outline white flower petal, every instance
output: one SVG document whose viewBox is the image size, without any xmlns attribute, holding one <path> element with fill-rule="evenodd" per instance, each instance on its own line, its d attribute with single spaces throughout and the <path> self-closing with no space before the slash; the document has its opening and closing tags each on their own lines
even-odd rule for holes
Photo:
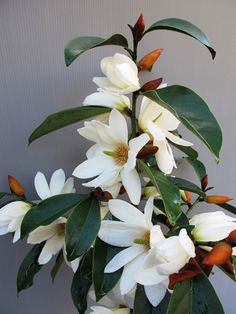
<svg viewBox="0 0 236 314">
<path fill-rule="evenodd" d="M 149 301 L 154 307 L 158 306 L 160 302 L 161 302 L 164 297 L 165 296 L 168 284 L 167 282 L 167 284 L 163 282 L 164 283 L 159 283 L 158 285 L 148 286 L 144 286 L 145 292 L 147 297 Z M 167 280 L 168 282 L 168 279 Z"/>
<path fill-rule="evenodd" d="M 107 273 L 111 273 L 121 268 L 125 265 L 144 252 L 145 252 L 145 250 L 144 246 L 140 245 L 134 245 L 132 246 L 127 248 L 123 250 L 114 256 L 110 262 L 106 265 L 104 272 Z"/>
<path fill-rule="evenodd" d="M 93 180 L 83 184 L 83 186 L 90 187 L 106 186 L 113 185 L 114 180 L 118 177 L 119 173 L 120 172 L 115 169 L 109 169 L 101 173 L 98 177 Z"/>
<path fill-rule="evenodd" d="M 21 229 L 19 226 L 15 231 L 13 239 L 13 243 L 15 243 L 20 239 L 21 233 Z"/>
<path fill-rule="evenodd" d="M 88 313 L 91 314 L 115 314 L 112 312 L 113 311 L 102 306 L 92 306 L 91 309 L 93 312 Z"/>
<path fill-rule="evenodd" d="M 140 201 L 141 197 L 141 183 L 140 178 L 137 171 L 134 169 L 130 171 L 127 171 L 124 169 L 123 168 L 120 174 L 121 176 L 121 180 L 132 203 L 136 205 L 138 205 Z"/>
<path fill-rule="evenodd" d="M 8 225 L 3 225 L 5 226 L 0 226 L 0 235 L 4 235 L 8 233 Z"/>
<path fill-rule="evenodd" d="M 127 144 L 128 140 L 128 129 L 126 121 L 122 114 L 117 110 L 115 109 L 113 109 L 110 114 L 109 119 L 109 124 L 110 130 L 112 134 L 117 140 L 117 142 Z"/>
<path fill-rule="evenodd" d="M 120 220 L 125 222 L 131 225 L 142 226 L 140 227 L 146 228 L 145 217 L 143 213 L 138 209 L 134 206 L 125 201 L 117 199 L 113 199 L 108 202 L 109 209 L 113 216 L 114 216 Z"/>
<path fill-rule="evenodd" d="M 33 206 L 28 203 L 21 201 L 14 201 L 2 207 L 0 211 L 0 221 L 9 220 L 10 218 L 19 217 L 26 214 L 26 212 Z"/>
<path fill-rule="evenodd" d="M 157 268 L 158 267 L 154 266 L 153 267 L 145 269 L 141 269 L 141 271 L 137 272 L 135 276 L 135 281 L 143 285 L 155 285 L 160 283 L 164 281 L 165 283 L 166 279 L 166 277 L 165 275 L 161 275 L 157 272 Z"/>
<path fill-rule="evenodd" d="M 99 238 L 105 242 L 111 245 L 115 246 L 126 247 L 134 245 L 134 240 L 137 239 L 141 238 L 145 232 L 145 230 L 140 227 L 137 231 L 137 227 L 138 226 L 129 224 L 116 221 L 102 221 L 101 227 L 99 233 Z"/>
<path fill-rule="evenodd" d="M 58 169 L 53 173 L 51 177 L 49 186 L 51 194 L 51 196 L 55 195 L 60 194 L 61 190 L 63 189 L 65 182 L 65 174 L 63 170 L 62 169 Z"/>
<path fill-rule="evenodd" d="M 171 148 L 167 141 L 156 141 L 155 144 L 159 148 L 155 155 L 157 163 L 158 166 L 161 171 L 166 174 L 170 174 L 175 166 L 176 169 L 176 166 Z"/>
<path fill-rule="evenodd" d="M 134 138 L 129 141 L 129 147 L 130 149 L 134 154 L 136 157 L 138 153 L 145 144 L 147 144 L 150 139 L 150 137 L 145 133 L 144 133 L 140 135 L 139 136 Z"/>
<path fill-rule="evenodd" d="M 192 143 L 185 140 L 184 140 L 178 136 L 175 135 L 170 132 L 169 132 L 165 130 L 163 130 L 164 133 L 167 138 L 172 142 L 178 145 L 185 146 L 190 146 L 194 145 Z"/>
<path fill-rule="evenodd" d="M 189 237 L 187 233 L 186 229 L 181 229 L 179 235 L 179 239 L 180 243 L 185 250 L 188 254 L 189 256 L 194 257 L 196 256 L 195 251 L 195 247 L 192 241 Z"/>
<path fill-rule="evenodd" d="M 137 274 L 141 269 L 146 256 L 146 252 L 137 257 L 132 261 L 126 265 L 125 266 L 121 277 L 120 284 L 121 294 L 124 295 L 130 292 L 135 286 L 136 285 L 135 274 Z"/>
<path fill-rule="evenodd" d="M 68 178 L 63 187 L 60 193 L 61 194 L 73 193 L 75 192 L 74 185 L 74 178 L 70 177 L 71 178 Z"/>
<path fill-rule="evenodd" d="M 51 195 L 51 193 L 46 179 L 43 173 L 39 172 L 38 172 L 35 177 L 34 182 L 35 188 L 38 195 L 42 200 L 50 197 Z"/>
<path fill-rule="evenodd" d="M 163 234 L 160 226 L 158 225 L 156 225 L 152 227 L 150 233 L 150 245 L 152 249 L 156 244 L 157 243 L 162 240 L 166 238 L 164 236 Z"/>
<path fill-rule="evenodd" d="M 153 202 L 154 198 L 153 197 L 149 197 L 149 198 L 146 203 L 144 210 L 145 219 L 146 223 L 146 224 L 150 229 L 153 225 L 152 222 L 153 206 Z"/>
<path fill-rule="evenodd" d="M 56 235 L 54 236 L 48 240 L 46 242 L 40 254 L 38 261 L 40 265 L 47 264 L 45 263 L 49 262 L 53 255 L 57 254 L 63 247 L 64 243 L 64 236 L 65 235 L 61 236 Z"/>
</svg>

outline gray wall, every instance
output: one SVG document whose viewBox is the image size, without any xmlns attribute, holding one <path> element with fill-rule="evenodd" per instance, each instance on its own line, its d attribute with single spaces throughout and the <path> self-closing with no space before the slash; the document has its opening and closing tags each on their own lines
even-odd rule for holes
<svg viewBox="0 0 236 314">
<path fill-rule="evenodd" d="M 190 86 L 211 104 L 211 108 L 216 115 L 224 130 L 224 143 L 221 163 L 217 167 L 212 157 L 199 141 L 195 142 L 201 153 L 201 158 L 208 166 L 210 184 L 216 186 L 215 192 L 234 196 L 236 191 L 235 164 L 236 145 L 235 140 L 236 126 L 235 122 L 236 76 L 236 22 L 235 18 L 236 6 L 235 0 L 177 0 L 124 1 L 106 0 L 0 0 L 0 162 L 1 168 L 0 191 L 7 190 L 6 175 L 11 174 L 18 177 L 27 189 L 27 194 L 34 199 L 33 178 L 38 169 L 48 174 L 61 166 L 70 174 L 79 161 L 84 160 L 84 153 L 89 144 L 82 141 L 76 131 L 76 125 L 39 140 L 27 148 L 27 138 L 30 133 L 48 114 L 62 109 L 80 105 L 85 96 L 95 91 L 95 85 L 91 82 L 92 77 L 100 74 L 99 63 L 100 59 L 115 52 L 115 48 L 101 48 L 84 55 L 69 68 L 65 67 L 63 57 L 63 47 L 71 39 L 77 36 L 88 35 L 108 36 L 118 31 L 131 38 L 126 23 L 134 23 L 139 14 L 143 12 L 148 26 L 158 19 L 169 17 L 177 17 L 190 20 L 204 30 L 217 51 L 217 57 L 213 63 L 206 48 L 190 38 L 169 32 L 152 33 L 146 37 L 141 46 L 141 54 L 162 46 L 166 50 L 149 78 L 162 77 L 170 84 L 176 83 Z M 12 245 L 10 236 L 0 237 L 0 314 L 48 314 L 55 313 L 62 314 L 77 313 L 72 305 L 69 294 L 71 273 L 65 266 L 52 287 L 48 274 L 51 266 L 47 265 L 37 278 L 33 288 L 16 297 L 15 281 L 18 265 L 29 248 L 23 243 Z M 234 314 L 236 306 L 236 285 L 216 270 L 212 280 L 228 314 Z M 189 166 L 181 164 L 178 170 L 183 170 L 186 177 L 192 177 Z M 190 134 L 186 132 L 185 138 L 191 139 Z"/>
</svg>

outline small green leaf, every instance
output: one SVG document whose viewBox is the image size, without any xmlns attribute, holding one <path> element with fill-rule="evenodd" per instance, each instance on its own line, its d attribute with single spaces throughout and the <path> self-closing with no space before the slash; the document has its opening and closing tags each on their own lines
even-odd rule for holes
<svg viewBox="0 0 236 314">
<path fill-rule="evenodd" d="M 217 163 L 219 160 L 219 155 L 222 144 L 222 134 L 221 129 L 217 121 L 214 116 L 209 109 L 208 106 L 203 99 L 190 89 L 186 87 L 177 85 L 171 86 L 153 91 L 149 91 L 142 93 L 142 94 L 165 108 L 175 115 L 186 127 L 204 142 L 209 149 L 215 156 Z"/>
<path fill-rule="evenodd" d="M 192 37 L 207 47 L 211 54 L 213 59 L 215 58 L 216 53 L 214 49 L 210 46 L 208 39 L 206 36 L 198 27 L 191 23 L 187 21 L 182 19 L 172 18 L 168 18 L 156 22 L 149 27 L 145 32 L 144 34 L 156 30 L 169 30 L 178 32 Z"/>
<path fill-rule="evenodd" d="M 79 37 L 72 40 L 67 44 L 64 50 L 64 53 L 66 66 L 68 66 L 79 56 L 83 53 L 90 49 L 107 45 L 114 45 L 123 47 L 127 48 L 128 44 L 127 40 L 123 35 L 119 34 L 115 34 L 110 37 L 106 39 L 98 37 Z"/>
<path fill-rule="evenodd" d="M 198 196 L 202 196 L 204 198 L 206 195 L 197 185 L 187 180 L 181 178 L 173 177 L 168 177 L 169 181 L 178 187 L 179 189 L 188 191 L 200 195 Z"/>
<path fill-rule="evenodd" d="M 56 276 L 62 265 L 64 260 L 63 251 L 61 250 L 57 256 L 55 263 L 52 269 L 50 275 L 51 273 L 52 282 L 54 282 Z"/>
<path fill-rule="evenodd" d="M 33 132 L 30 136 L 28 141 L 30 145 L 34 140 L 35 140 L 47 134 L 52 132 L 83 120 L 88 119 L 95 116 L 110 112 L 111 108 L 104 107 L 98 106 L 82 106 L 84 107 L 79 107 L 63 110 L 59 112 L 49 115 Z"/>
<path fill-rule="evenodd" d="M 171 145 L 172 145 L 181 151 L 188 156 L 193 160 L 198 158 L 198 152 L 191 147 L 189 146 L 184 146 L 178 145 L 172 142 L 171 141 Z"/>
<path fill-rule="evenodd" d="M 25 216 L 22 222 L 21 229 L 21 238 L 22 238 L 32 231 L 38 227 L 47 225 L 51 223 L 63 215 L 67 212 L 72 208 L 80 203 L 90 196 L 85 194 L 83 195 L 72 193 L 70 194 L 63 194 L 54 196 L 44 200 L 40 203 L 29 210 Z"/>
<path fill-rule="evenodd" d="M 89 198 L 79 203 L 70 215 L 67 220 L 65 237 L 67 257 L 69 261 L 71 261 L 82 255 L 92 246 L 100 228 L 101 221 L 100 212 L 100 208 L 98 200 L 91 198 Z"/>
<path fill-rule="evenodd" d="M 165 296 L 163 299 L 157 307 L 153 307 L 148 300 L 145 293 L 144 287 L 139 284 L 138 283 L 135 295 L 134 305 L 134 309 L 133 314 L 166 314 L 167 309 L 170 298 L 170 295 L 167 291 Z"/>
<path fill-rule="evenodd" d="M 97 302 L 110 291 L 113 289 L 119 280 L 122 274 L 122 269 L 116 271 L 112 273 L 104 273 L 104 270 L 109 261 L 117 254 L 123 249 L 117 247 L 111 246 L 105 243 L 98 238 L 97 239 L 94 248 L 93 271 L 93 280 L 96 297 Z"/>
<path fill-rule="evenodd" d="M 171 297 L 168 309 L 167 314 L 181 314 L 185 313 L 192 314 L 224 314 L 223 308 L 208 278 L 203 274 L 201 274 L 191 279 L 185 280 L 181 282 L 175 284 L 173 293 Z"/>
<path fill-rule="evenodd" d="M 32 286 L 34 277 L 39 271 L 42 267 L 42 265 L 39 265 L 38 260 L 40 254 L 42 250 L 45 243 L 46 242 L 42 242 L 42 243 L 34 245 L 33 247 L 26 256 L 20 266 L 17 276 L 17 292 L 19 293 L 23 290 L 28 288 Z"/>
<path fill-rule="evenodd" d="M 188 158 L 185 158 L 194 169 L 200 181 L 207 175 L 205 166 L 204 165 L 202 162 L 196 159 L 194 161 L 192 158 L 186 157 Z"/>
<path fill-rule="evenodd" d="M 92 284 L 92 268 L 93 254 L 93 250 L 91 249 L 84 255 L 80 263 L 79 267 L 74 275 L 72 282 L 71 289 L 71 293 L 73 302 L 75 306 L 80 314 L 84 314 L 87 308 L 87 296 L 90 288 Z"/>
<path fill-rule="evenodd" d="M 138 165 L 146 174 L 150 179 L 152 183 L 157 189 L 160 193 L 164 204 L 166 214 L 168 218 L 171 223 L 175 224 L 181 214 L 181 208 L 180 210 L 181 203 L 181 199 L 179 189 L 173 184 L 170 181 L 163 173 L 146 165 L 143 161 L 137 159 Z"/>
<path fill-rule="evenodd" d="M 236 282 L 236 256 L 234 255 L 232 255 L 233 266 L 234 274 L 234 279 Z"/>
<path fill-rule="evenodd" d="M 193 289 L 193 279 L 189 279 L 175 284 L 173 293 L 171 296 L 167 312 L 167 314 L 181 314 L 185 313 L 192 314 L 192 309 Z M 201 313 L 196 312 L 196 314 L 200 314 Z"/>
</svg>

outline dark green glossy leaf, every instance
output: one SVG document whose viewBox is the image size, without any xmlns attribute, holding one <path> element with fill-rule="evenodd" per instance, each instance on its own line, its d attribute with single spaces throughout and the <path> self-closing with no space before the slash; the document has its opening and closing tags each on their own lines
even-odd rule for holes
<svg viewBox="0 0 236 314">
<path fill-rule="evenodd" d="M 56 276 L 62 265 L 64 260 L 63 251 L 60 251 L 58 255 L 57 256 L 55 263 L 52 269 L 50 275 L 51 273 L 52 282 L 54 282 Z"/>
<path fill-rule="evenodd" d="M 26 289 L 32 286 L 34 277 L 39 271 L 42 267 L 42 265 L 39 265 L 38 260 L 40 254 L 42 250 L 45 243 L 46 242 L 41 242 L 43 243 L 37 244 L 29 251 L 29 252 L 24 259 L 20 266 L 17 276 L 17 291 L 18 293 L 25 289 Z"/>
<path fill-rule="evenodd" d="M 172 295 L 171 296 L 167 312 L 167 314 L 181 314 L 185 313 L 192 314 L 192 309 L 193 289 L 193 281 L 194 280 L 190 279 L 175 284 L 174 290 Z"/>
<path fill-rule="evenodd" d="M 185 154 L 191 158 L 192 160 L 193 158 L 193 160 L 198 158 L 198 152 L 191 147 L 189 146 L 184 146 L 178 145 L 174 143 L 171 142 L 171 146 L 172 145 L 183 152 Z"/>
<path fill-rule="evenodd" d="M 128 44 L 127 40 L 123 35 L 119 34 L 115 34 L 110 37 L 106 39 L 98 37 L 79 37 L 72 40 L 67 44 L 64 50 L 64 53 L 66 66 L 68 66 L 79 56 L 83 53 L 93 48 L 109 45 L 113 45 L 120 46 L 127 48 Z"/>
<path fill-rule="evenodd" d="M 66 230 L 65 237 L 67 257 L 69 261 L 71 261 L 82 255 L 91 247 L 95 240 L 97 235 L 100 228 L 101 221 L 100 212 L 100 208 L 98 200 L 92 198 L 88 198 L 79 204 L 73 211 L 68 218 L 66 226 Z"/>
<path fill-rule="evenodd" d="M 191 131 L 204 142 L 209 149 L 215 156 L 217 161 L 219 160 L 219 155 L 222 144 L 222 134 L 221 129 L 217 121 L 214 116 L 209 109 L 205 101 L 193 91 L 186 87 L 177 85 L 173 85 L 165 88 L 159 89 L 155 91 L 148 91 L 142 94 L 167 109 L 171 112 Z"/>
<path fill-rule="evenodd" d="M 83 120 L 88 119 L 95 116 L 106 113 L 111 111 L 111 109 L 106 107 L 94 106 L 82 106 L 84 107 L 79 107 L 63 110 L 48 116 L 33 132 L 30 136 L 28 141 L 30 145 L 34 140 L 35 140 L 47 134 L 52 132 Z"/>
<path fill-rule="evenodd" d="M 218 206 L 234 214 L 235 216 L 236 214 L 236 207 L 227 203 L 223 204 L 215 204 Z"/>
<path fill-rule="evenodd" d="M 214 49 L 210 46 L 208 39 L 206 36 L 198 27 L 191 23 L 185 20 L 176 18 L 168 18 L 156 22 L 149 27 L 145 32 L 144 34 L 156 30 L 169 30 L 178 32 L 192 37 L 207 47 L 211 54 L 213 59 L 215 58 L 216 53 Z"/>
<path fill-rule="evenodd" d="M 78 269 L 74 275 L 72 282 L 71 289 L 71 293 L 73 302 L 75 306 L 80 314 L 84 314 L 87 308 L 87 296 L 90 288 L 92 284 L 92 267 L 93 255 L 93 251 L 91 248 L 84 256 L 81 261 Z"/>
<path fill-rule="evenodd" d="M 192 192 L 199 195 L 203 197 L 207 196 L 206 195 L 197 185 L 187 180 L 181 178 L 173 177 L 168 177 L 169 180 L 180 189 L 182 190 L 186 190 L 187 191 Z"/>
<path fill-rule="evenodd" d="M 105 243 L 98 238 L 97 239 L 94 248 L 93 272 L 93 280 L 96 297 L 97 302 L 110 291 L 115 287 L 120 278 L 122 273 L 122 269 L 116 271 L 112 273 L 104 273 L 104 269 L 111 259 L 123 249 L 117 247 L 111 246 Z"/>
<path fill-rule="evenodd" d="M 170 295 L 167 291 L 165 296 L 163 299 L 157 307 L 153 307 L 148 300 L 145 293 L 144 288 L 144 287 L 138 284 L 137 287 L 135 295 L 134 308 L 133 314 L 166 314 L 167 309 L 170 298 Z"/>
<path fill-rule="evenodd" d="M 181 208 L 180 210 L 181 202 L 180 193 L 178 188 L 173 184 L 170 181 L 163 173 L 146 165 L 143 161 L 139 160 L 138 161 L 138 165 L 146 174 L 150 179 L 153 185 L 157 188 L 161 195 L 164 205 L 166 214 L 170 222 L 174 224 L 178 219 L 178 218 L 181 214 Z"/>
<path fill-rule="evenodd" d="M 193 278 L 177 283 L 174 287 L 174 291 L 171 297 L 168 309 L 167 314 L 181 314 L 185 313 L 192 314 L 224 314 L 224 311 L 220 302 L 208 278 L 203 274 L 201 274 Z"/>
<path fill-rule="evenodd" d="M 54 196 L 44 200 L 40 203 L 29 210 L 25 216 L 22 223 L 21 228 L 21 238 L 35 229 L 40 226 L 48 225 L 63 215 L 67 212 L 72 208 L 80 203 L 90 196 L 85 194 L 83 195 L 72 193 L 70 194 L 63 194 Z"/>
<path fill-rule="evenodd" d="M 192 158 L 186 157 L 188 158 L 185 158 L 190 164 L 194 169 L 200 181 L 207 175 L 205 166 L 204 165 L 202 162 L 196 159 L 194 161 Z"/>
</svg>

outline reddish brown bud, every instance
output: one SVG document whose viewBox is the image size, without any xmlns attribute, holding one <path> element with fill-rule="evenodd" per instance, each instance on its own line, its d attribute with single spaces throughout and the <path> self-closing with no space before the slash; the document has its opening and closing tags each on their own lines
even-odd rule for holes
<svg viewBox="0 0 236 314">
<path fill-rule="evenodd" d="M 189 191 L 184 191 L 186 198 L 186 202 L 188 205 L 191 204 L 191 195 Z"/>
<path fill-rule="evenodd" d="M 232 231 L 229 235 L 227 239 L 228 240 L 232 243 L 236 243 L 236 230 Z"/>
<path fill-rule="evenodd" d="M 161 54 L 163 50 L 162 48 L 158 49 L 157 49 L 144 56 L 139 62 L 138 65 L 139 70 L 146 70 L 152 67 L 156 61 L 157 61 Z"/>
<path fill-rule="evenodd" d="M 218 265 L 225 264 L 231 256 L 232 254 L 232 250 L 231 246 L 225 243 L 217 243 L 205 258 L 203 262 L 204 264 L 209 265 Z"/>
<path fill-rule="evenodd" d="M 105 202 L 106 201 L 107 201 L 113 198 L 110 192 L 106 191 L 105 190 L 102 194 L 102 196 Z"/>
<path fill-rule="evenodd" d="M 137 41 L 140 41 L 145 28 L 145 24 L 143 15 L 141 14 L 138 19 L 136 23 L 133 27 L 130 24 L 129 26 L 132 31 L 134 39 Z"/>
<path fill-rule="evenodd" d="M 139 152 L 137 156 L 137 157 L 141 159 L 149 157 L 156 153 L 158 151 L 158 147 L 156 146 L 146 146 L 142 148 Z"/>
<path fill-rule="evenodd" d="M 12 176 L 9 175 L 8 178 L 8 182 L 11 192 L 16 195 L 21 197 L 24 196 L 24 189 L 20 183 Z"/>
<path fill-rule="evenodd" d="M 141 88 L 141 92 L 149 91 L 150 90 L 154 90 L 158 88 L 161 84 L 163 80 L 163 78 L 158 78 L 160 79 L 156 79 L 148 82 L 144 84 Z"/>
<path fill-rule="evenodd" d="M 203 191 L 205 191 L 205 190 L 208 185 L 208 175 L 206 175 L 202 178 L 201 182 L 201 186 Z"/>
<path fill-rule="evenodd" d="M 226 196 L 216 195 L 209 195 L 211 196 L 207 196 L 205 200 L 207 203 L 216 204 L 223 204 L 228 202 L 232 200 L 232 198 Z"/>
</svg>

